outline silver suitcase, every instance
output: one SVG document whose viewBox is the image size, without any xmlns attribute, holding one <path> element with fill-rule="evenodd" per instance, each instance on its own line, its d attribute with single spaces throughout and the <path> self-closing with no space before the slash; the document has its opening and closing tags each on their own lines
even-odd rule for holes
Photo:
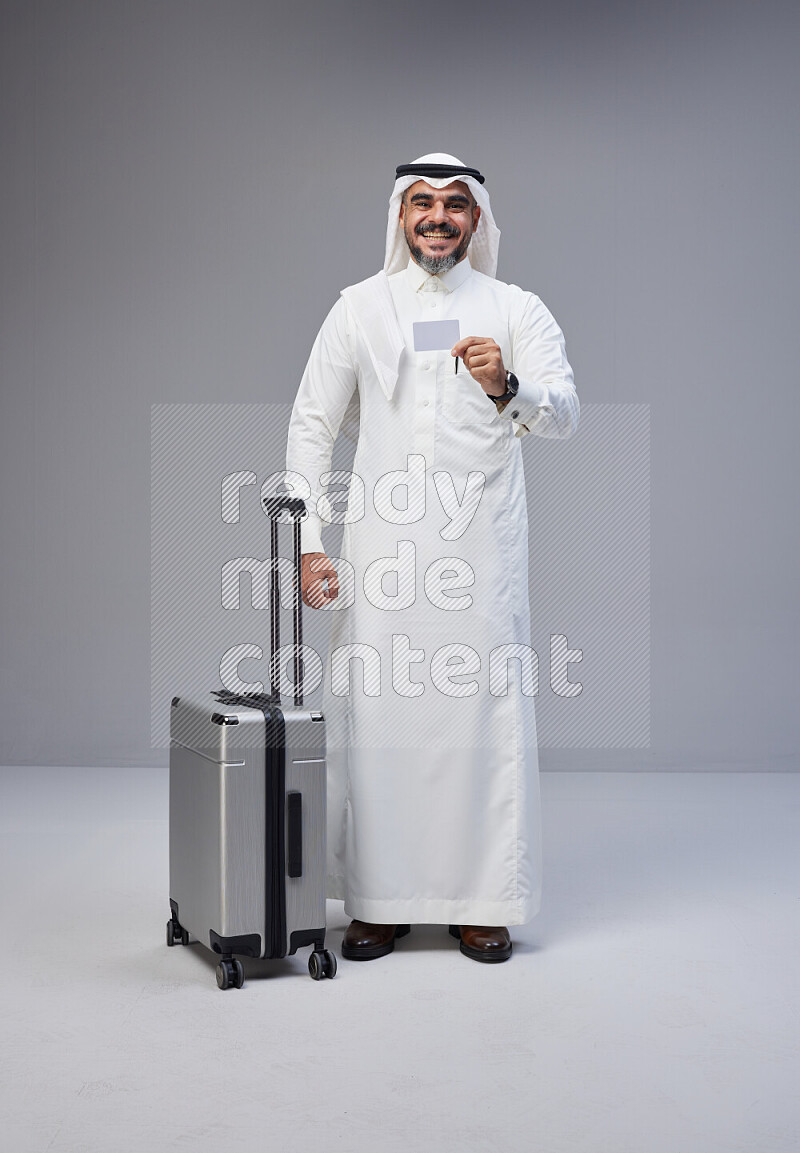
<svg viewBox="0 0 800 1153">
<path fill-rule="evenodd" d="M 218 954 L 217 981 L 220 988 L 241 987 L 245 976 L 239 956 L 280 959 L 310 945 L 309 971 L 314 980 L 336 975 L 336 957 L 325 948 L 326 787 L 324 714 L 302 706 L 302 611 L 299 586 L 301 501 L 279 496 L 265 502 L 270 518 L 271 558 L 277 558 L 277 521 L 285 510 L 294 525 L 294 706 L 283 705 L 277 693 L 255 696 L 218 691 L 203 699 L 172 698 L 170 735 L 169 852 L 171 917 L 167 924 L 167 945 L 185 944 L 193 937 Z M 280 648 L 280 611 L 277 569 L 273 566 L 271 588 L 271 635 L 273 659 Z"/>
</svg>

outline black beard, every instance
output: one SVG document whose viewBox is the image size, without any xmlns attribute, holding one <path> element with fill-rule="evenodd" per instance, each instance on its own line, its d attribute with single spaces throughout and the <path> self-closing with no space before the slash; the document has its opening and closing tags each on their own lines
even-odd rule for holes
<svg viewBox="0 0 800 1153">
<path fill-rule="evenodd" d="M 471 239 L 472 231 L 464 231 L 460 242 L 452 253 L 440 256 L 431 256 L 423 253 L 420 247 L 413 243 L 413 238 L 406 233 L 406 238 L 410 252 L 416 263 L 431 275 L 438 275 L 454 267 L 465 255 Z M 458 230 L 450 225 L 444 225 L 435 229 L 418 225 L 415 231 L 415 235 L 421 235 L 426 231 L 438 232 L 448 236 L 457 235 Z"/>
<path fill-rule="evenodd" d="M 455 252 L 447 255 L 437 256 L 433 256 L 423 253 L 419 247 L 415 246 L 410 249 L 413 258 L 418 265 L 425 271 L 432 275 L 438 275 L 449 270 L 455 266 L 459 259 Z"/>
</svg>

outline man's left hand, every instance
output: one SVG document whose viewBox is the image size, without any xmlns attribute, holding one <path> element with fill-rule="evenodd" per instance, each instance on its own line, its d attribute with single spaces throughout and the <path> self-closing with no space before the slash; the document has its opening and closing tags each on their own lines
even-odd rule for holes
<svg viewBox="0 0 800 1153">
<path fill-rule="evenodd" d="M 506 390 L 505 369 L 500 348 L 492 338 L 466 337 L 461 340 L 452 348 L 451 353 L 454 357 L 460 357 L 470 374 L 490 397 L 501 396 Z"/>
</svg>

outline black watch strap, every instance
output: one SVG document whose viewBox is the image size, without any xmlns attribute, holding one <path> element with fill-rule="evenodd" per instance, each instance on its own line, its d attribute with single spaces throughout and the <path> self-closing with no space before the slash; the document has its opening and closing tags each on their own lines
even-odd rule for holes
<svg viewBox="0 0 800 1153">
<path fill-rule="evenodd" d="M 496 404 L 500 403 L 504 403 L 515 398 L 519 388 L 519 382 L 515 375 L 511 372 L 507 370 L 506 375 L 506 381 L 507 389 L 503 394 L 490 397 Z"/>
</svg>

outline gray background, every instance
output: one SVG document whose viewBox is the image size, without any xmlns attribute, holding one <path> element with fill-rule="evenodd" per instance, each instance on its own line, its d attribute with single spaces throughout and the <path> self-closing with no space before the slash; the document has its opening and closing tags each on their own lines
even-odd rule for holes
<svg viewBox="0 0 800 1153">
<path fill-rule="evenodd" d="M 449 150 L 484 170 L 502 236 L 499 275 L 539 293 L 561 323 L 583 402 L 650 404 L 652 443 L 652 724 L 649 750 L 548 750 L 544 768 L 797 768 L 796 366 L 798 361 L 798 12 L 787 4 L 463 4 L 454 9 L 242 2 L 3 2 L 0 42 L 2 381 L 0 586 L 2 590 L 0 763 L 164 765 L 167 752 L 150 747 L 149 581 L 150 407 L 164 402 L 290 402 L 316 329 L 341 288 L 379 268 L 394 166 L 428 150 Z"/>
</svg>

